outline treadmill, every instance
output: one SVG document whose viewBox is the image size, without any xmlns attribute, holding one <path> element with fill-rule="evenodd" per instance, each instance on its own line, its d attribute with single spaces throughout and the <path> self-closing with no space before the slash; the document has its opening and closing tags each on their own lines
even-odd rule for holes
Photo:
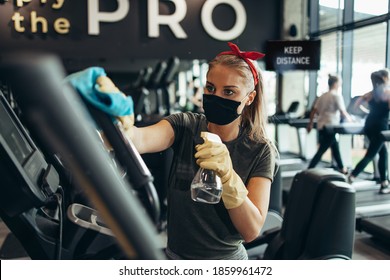
<svg viewBox="0 0 390 280">
<path fill-rule="evenodd" d="M 356 190 L 356 218 L 359 220 L 363 218 L 378 216 L 383 215 L 390 214 L 390 196 L 382 195 L 378 194 L 379 187 L 378 184 L 373 181 L 367 181 L 365 180 L 360 182 L 354 182 L 353 186 Z M 359 122 L 357 123 L 342 123 L 338 125 L 326 126 L 326 128 L 336 133 L 343 134 L 363 134 L 364 122 Z M 387 133 L 387 132 L 382 136 L 386 139 L 390 139 L 390 133 L 388 138 L 386 138 Z"/>
<path fill-rule="evenodd" d="M 287 198 L 289 191 L 291 185 L 294 177 L 298 172 L 306 168 L 307 165 L 303 147 L 304 143 L 301 133 L 300 129 L 291 124 L 299 121 L 301 118 L 296 115 L 299 105 L 299 101 L 293 101 L 290 105 L 286 112 L 282 111 L 276 112 L 274 115 L 268 116 L 268 123 L 274 125 L 275 129 L 275 139 L 276 145 L 278 145 L 280 136 L 279 129 L 279 125 L 287 125 L 296 128 L 298 144 L 298 152 L 280 151 L 280 158 L 278 162 L 280 169 L 282 180 L 284 200 Z"/>
<path fill-rule="evenodd" d="M 378 240 L 390 250 L 390 212 L 386 212 L 382 209 L 382 214 L 378 215 L 374 217 L 365 217 L 359 220 L 357 226 L 358 230 L 366 232 L 372 235 L 376 239 Z M 383 198 L 383 209 L 385 209 L 386 207 L 390 209 L 390 194 L 379 195 Z M 382 131 L 382 135 L 386 141 L 390 141 L 390 130 L 386 131 Z"/>
<path fill-rule="evenodd" d="M 295 116 L 299 106 L 299 101 L 295 101 L 290 104 L 290 105 L 287 111 L 286 112 L 282 111 L 276 112 L 274 115 L 268 116 L 268 122 L 269 124 L 273 124 L 275 127 L 275 140 L 277 146 L 279 142 L 279 131 L 278 126 L 281 125 L 289 125 L 289 123 L 292 119 L 296 119 L 297 117 Z M 280 164 L 281 166 L 290 164 L 301 163 L 302 161 L 301 153 L 297 155 L 293 153 L 285 152 L 281 154 Z"/>
<path fill-rule="evenodd" d="M 325 127 L 329 132 L 346 135 L 363 135 L 364 133 L 364 122 L 362 119 L 361 121 L 355 122 L 345 122 L 335 125 L 328 125 Z M 358 192 L 360 191 L 364 191 L 377 189 L 376 183 L 374 181 L 370 180 L 361 180 L 363 181 L 358 181 L 354 182 L 354 187 Z M 374 165 L 374 174 L 378 173 L 376 166 L 376 162 Z"/>
</svg>

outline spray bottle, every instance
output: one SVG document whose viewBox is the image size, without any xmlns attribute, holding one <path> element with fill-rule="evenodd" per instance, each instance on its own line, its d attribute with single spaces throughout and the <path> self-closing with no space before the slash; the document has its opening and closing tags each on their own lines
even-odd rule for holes
<svg viewBox="0 0 390 280">
<path fill-rule="evenodd" d="M 222 191 L 222 185 L 221 180 L 214 171 L 201 168 L 199 168 L 191 184 L 191 196 L 194 201 L 212 204 L 215 204 L 219 202 L 221 197 Z M 208 132 L 201 132 L 201 136 L 204 140 L 222 143 L 221 139 L 218 135 Z"/>
</svg>

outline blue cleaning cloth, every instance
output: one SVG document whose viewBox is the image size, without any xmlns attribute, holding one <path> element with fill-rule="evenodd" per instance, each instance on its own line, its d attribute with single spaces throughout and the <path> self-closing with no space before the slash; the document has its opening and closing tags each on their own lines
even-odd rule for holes
<svg viewBox="0 0 390 280">
<path fill-rule="evenodd" d="M 100 76 L 106 76 L 104 69 L 100 67 L 91 67 L 82 71 L 74 73 L 70 75 L 65 78 L 65 82 L 69 82 L 78 92 L 83 98 L 96 107 L 101 110 L 113 116 L 123 116 L 130 115 L 134 113 L 134 108 L 133 101 L 131 96 L 125 96 L 120 92 L 116 92 L 108 93 L 99 91 L 99 87 L 96 83 L 96 79 Z"/>
</svg>

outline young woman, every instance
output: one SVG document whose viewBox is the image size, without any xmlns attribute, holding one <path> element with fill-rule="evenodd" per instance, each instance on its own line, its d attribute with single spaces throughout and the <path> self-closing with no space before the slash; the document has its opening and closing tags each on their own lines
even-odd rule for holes
<svg viewBox="0 0 390 280">
<path fill-rule="evenodd" d="M 370 141 L 365 155 L 358 163 L 348 178 L 351 184 L 354 180 L 374 158 L 376 154 L 379 154 L 378 168 L 381 182 L 379 193 L 382 194 L 389 194 L 390 190 L 388 178 L 388 155 L 387 148 L 383 139 L 380 134 L 382 130 L 388 130 L 388 123 L 390 103 L 390 92 L 386 85 L 389 79 L 389 74 L 387 70 L 382 70 L 371 73 L 371 78 L 373 90 L 365 94 L 360 98 L 358 100 L 356 106 L 358 106 L 362 100 L 368 101 L 369 109 L 369 113 L 365 121 L 364 132 Z"/>
<path fill-rule="evenodd" d="M 210 61 L 206 84 L 204 88 L 203 103 L 204 115 L 190 112 L 172 114 L 153 126 L 139 128 L 134 127 L 126 131 L 140 153 L 158 152 L 173 147 L 174 157 L 169 180 L 168 201 L 168 221 L 167 230 L 168 242 L 166 252 L 169 259 L 247 259 L 247 253 L 242 243 L 252 241 L 258 236 L 266 218 L 269 202 L 271 184 L 274 174 L 276 149 L 266 135 L 266 114 L 262 80 L 262 76 L 253 60 L 263 57 L 261 53 L 240 51 L 236 45 L 229 43 L 231 51 L 223 52 Z M 214 170 L 221 179 L 223 185 L 222 200 L 217 204 L 209 204 L 196 202 L 191 199 L 190 184 L 199 167 Z M 204 130 L 218 135 L 224 143 L 204 142 L 200 136 Z"/>
<path fill-rule="evenodd" d="M 319 148 L 309 164 L 308 168 L 314 168 L 318 163 L 323 155 L 330 146 L 332 154 L 336 162 L 339 171 L 346 174 L 348 170 L 344 167 L 335 133 L 327 130 L 325 125 L 336 125 L 340 123 L 340 116 L 341 116 L 348 121 L 352 120 L 349 114 L 347 113 L 342 95 L 338 91 L 341 82 L 337 76 L 329 75 L 328 82 L 329 90 L 319 97 L 315 103 L 310 115 L 310 120 L 307 129 L 308 133 L 312 130 L 314 118 L 317 115 L 317 128 L 319 136 Z"/>
</svg>

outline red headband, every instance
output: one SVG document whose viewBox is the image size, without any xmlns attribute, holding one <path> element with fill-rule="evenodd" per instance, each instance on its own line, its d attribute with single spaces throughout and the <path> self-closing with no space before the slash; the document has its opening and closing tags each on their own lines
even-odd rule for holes
<svg viewBox="0 0 390 280">
<path fill-rule="evenodd" d="M 252 62 L 248 59 L 255 60 L 265 57 L 265 54 L 258 52 L 253 52 L 255 51 L 248 52 L 240 51 L 240 50 L 237 45 L 234 44 L 230 42 L 228 42 L 229 48 L 230 46 L 231 51 L 227 51 L 219 53 L 217 56 L 224 55 L 234 55 L 238 57 L 243 59 L 248 65 L 251 71 L 254 78 L 254 85 L 256 86 L 258 82 L 258 74 L 256 69 Z"/>
</svg>

